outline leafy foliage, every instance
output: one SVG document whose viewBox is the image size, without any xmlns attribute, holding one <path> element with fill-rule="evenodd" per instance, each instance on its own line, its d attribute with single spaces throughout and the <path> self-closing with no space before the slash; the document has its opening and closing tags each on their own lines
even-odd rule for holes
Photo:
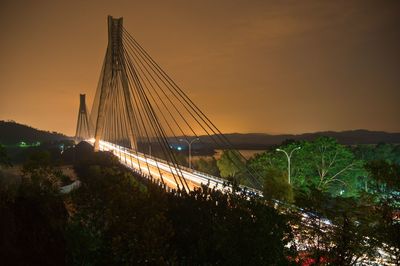
<svg viewBox="0 0 400 266">
<path fill-rule="evenodd" d="M 302 150 L 293 154 L 293 176 L 305 182 L 294 182 L 293 188 L 287 183 L 286 162 L 282 155 L 271 151 L 257 157 L 250 162 L 263 176 L 265 198 L 249 198 L 241 193 L 225 194 L 204 187 L 188 194 L 178 192 L 168 193 L 158 186 L 134 174 L 119 163 L 117 158 L 106 152 L 93 153 L 91 149 L 76 154 L 85 155 L 76 157 L 75 170 L 82 184 L 80 188 L 67 195 L 60 195 L 59 188 L 62 177 L 50 154 L 43 151 L 32 155 L 24 165 L 20 186 L 0 187 L 0 226 L 1 244 L 0 255 L 6 264 L 29 264 L 52 265 L 74 264 L 97 265 L 134 265 L 138 264 L 171 265 L 286 265 L 292 263 L 339 265 L 354 265 L 372 261 L 382 255 L 376 251 L 380 248 L 392 256 L 384 258 L 395 264 L 400 262 L 399 183 L 399 165 L 388 161 L 371 161 L 364 167 L 368 170 L 369 188 L 368 193 L 359 191 L 354 197 L 343 197 L 333 189 L 323 189 L 318 182 L 308 182 L 313 179 L 320 180 L 317 169 L 337 172 L 346 164 L 338 161 L 358 163 L 357 159 L 347 154 L 349 149 L 329 140 L 320 140 L 309 144 L 305 143 L 287 142 L 284 147 L 289 150 L 301 144 Z M 322 158 L 327 164 L 336 153 L 335 168 L 323 167 Z M 300 171 L 299 162 L 313 175 Z M 340 174 L 341 180 L 348 183 L 351 178 Z M 215 167 L 215 162 L 207 162 L 206 167 Z M 359 172 L 355 167 L 350 173 L 357 176 Z M 322 156 L 319 149 L 325 145 L 326 149 Z M 330 183 L 340 187 L 341 181 Z M 81 144 L 76 149 L 86 149 Z M 307 155 L 301 152 L 308 149 Z M 292 202 L 297 205 L 286 204 Z M 274 205 L 277 209 L 268 206 Z"/>
<path fill-rule="evenodd" d="M 362 165 L 359 161 L 355 160 L 354 156 L 350 150 L 344 146 L 337 143 L 335 139 L 324 137 L 316 139 L 313 143 L 308 143 L 302 147 L 301 155 L 304 162 L 307 162 L 308 167 L 302 168 L 299 169 L 299 174 L 309 179 L 310 183 L 323 191 L 328 191 L 335 195 L 347 190 L 347 195 L 352 195 L 355 181 L 357 177 L 357 171 L 361 171 Z"/>
<path fill-rule="evenodd" d="M 395 198 L 399 194 L 400 188 L 400 165 L 396 164 L 392 164 L 382 160 L 380 161 L 372 161 L 367 164 L 366 168 L 371 175 L 372 180 L 374 181 L 373 188 L 374 192 L 378 193 L 385 198 L 393 196 Z"/>
<path fill-rule="evenodd" d="M 287 180 L 287 173 L 280 170 L 276 168 L 269 168 L 266 172 L 265 181 L 263 187 L 263 194 L 265 198 L 270 199 L 278 200 L 290 203 L 293 202 L 293 196 L 294 198 L 292 187 Z"/>
<path fill-rule="evenodd" d="M 199 171 L 202 172 L 215 176 L 220 176 L 220 172 L 218 167 L 217 164 L 217 160 L 213 157 L 209 159 L 201 158 L 198 160 L 194 162 L 194 168 Z"/>
<path fill-rule="evenodd" d="M 286 218 L 256 199 L 248 200 L 245 195 L 227 194 L 205 188 L 187 194 L 179 192 L 167 193 L 157 186 L 130 174 L 132 173 L 113 160 L 113 156 L 103 153 L 96 153 L 89 159 L 75 167 L 83 185 L 72 194 L 70 201 L 74 212 L 67 233 L 70 264 L 78 264 L 84 261 L 93 264 L 146 264 L 210 265 L 219 264 L 225 265 L 240 264 L 266 265 L 286 263 L 286 245 L 291 239 L 290 229 L 286 223 Z"/>
<path fill-rule="evenodd" d="M 366 167 L 370 174 L 372 180 L 373 188 L 371 192 L 377 202 L 376 211 L 380 215 L 378 236 L 383 244 L 382 244 L 381 248 L 391 255 L 392 264 L 400 265 L 400 165 L 389 163 L 386 161 L 373 161 L 368 163 Z"/>
<path fill-rule="evenodd" d="M 308 256 L 317 264 L 324 261 L 330 265 L 353 265 L 372 260 L 380 256 L 377 251 L 382 242 L 375 236 L 379 230 L 378 222 L 379 217 L 374 208 L 371 208 L 372 204 L 371 198 L 367 196 L 357 199 L 353 198 L 333 197 L 326 193 L 312 187 L 310 193 L 296 193 L 296 202 L 302 209 L 305 213 L 292 220 L 298 226 L 294 226 L 297 238 L 302 245 L 299 249 L 305 250 Z"/>
<path fill-rule="evenodd" d="M 217 165 L 220 171 L 221 177 L 228 178 L 228 177 L 232 177 L 237 179 L 241 177 L 240 176 L 245 170 L 245 163 L 241 157 L 236 150 L 224 150 L 221 156 L 217 162 Z"/>
<path fill-rule="evenodd" d="M 8 167 L 12 165 L 11 162 L 11 161 L 4 147 L 0 144 L 0 170 L 2 166 L 3 167 Z"/>
<path fill-rule="evenodd" d="M 0 211 L 1 215 L 0 224 L 0 234 L 2 237 L 0 240 L 0 256 L 4 265 L 64 265 L 67 251 L 65 246 L 64 233 L 67 222 L 68 215 L 61 195 L 56 184 L 54 172 L 52 168 L 48 165 L 42 167 L 43 159 L 47 156 L 38 156 L 39 161 L 34 162 L 35 158 L 31 160 L 24 170 L 24 175 L 19 186 L 6 186 L 0 188 Z"/>
<path fill-rule="evenodd" d="M 383 160 L 389 163 L 400 164 L 400 144 L 380 143 L 376 145 L 358 145 L 352 148 L 353 152 L 357 158 L 366 162 Z"/>
<path fill-rule="evenodd" d="M 22 172 L 22 176 L 25 182 L 34 184 L 41 187 L 41 189 L 47 190 L 51 193 L 57 194 L 59 189 L 61 185 L 61 179 L 64 177 L 61 171 L 52 164 L 51 156 L 49 152 L 45 151 L 40 151 L 31 155 L 27 161 L 23 166 Z"/>
<path fill-rule="evenodd" d="M 342 195 L 351 196 L 357 194 L 357 187 L 358 177 L 364 174 L 362 166 L 362 162 L 355 158 L 350 149 L 338 143 L 334 139 L 326 137 L 320 137 L 310 142 L 288 142 L 279 148 L 289 151 L 301 146 L 301 149 L 297 150 L 292 154 L 291 161 L 291 176 L 293 187 L 305 190 L 312 186 L 324 191 L 328 192 L 333 195 Z M 283 154 L 279 153 L 275 151 L 268 151 L 263 154 L 257 156 L 249 162 L 250 165 L 265 175 L 266 171 L 272 167 L 277 167 L 283 171 L 287 171 L 287 159 Z"/>
</svg>

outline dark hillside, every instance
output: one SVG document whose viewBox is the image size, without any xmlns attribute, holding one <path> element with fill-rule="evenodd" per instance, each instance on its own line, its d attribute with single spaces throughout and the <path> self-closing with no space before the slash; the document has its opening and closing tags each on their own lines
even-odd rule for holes
<svg viewBox="0 0 400 266">
<path fill-rule="evenodd" d="M 9 145 L 13 145 L 17 144 L 21 142 L 29 143 L 42 142 L 57 141 L 62 140 L 69 139 L 71 138 L 60 133 L 54 132 L 50 132 L 36 129 L 32 127 L 14 122 L 15 121 L 0 121 L 0 144 Z"/>
<path fill-rule="evenodd" d="M 338 140 L 338 142 L 345 145 L 368 144 L 389 143 L 396 144 L 400 143 L 400 133 L 391 133 L 380 131 L 358 130 L 352 130 L 348 131 L 344 131 L 338 132 L 332 131 L 298 134 L 297 135 L 291 134 L 272 135 L 260 133 L 248 133 L 244 134 L 238 133 L 230 133 L 225 135 L 236 149 L 263 149 L 271 146 L 280 144 L 286 140 L 302 140 L 311 141 L 320 136 L 325 136 L 332 137 Z M 210 136 L 200 136 L 203 144 L 213 148 L 225 148 L 223 147 L 216 147 Z"/>
</svg>

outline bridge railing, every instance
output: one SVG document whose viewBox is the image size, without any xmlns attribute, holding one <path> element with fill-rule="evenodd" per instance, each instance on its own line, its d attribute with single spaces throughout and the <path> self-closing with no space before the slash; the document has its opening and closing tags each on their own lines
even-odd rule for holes
<svg viewBox="0 0 400 266">
<path fill-rule="evenodd" d="M 144 158 L 146 160 L 152 160 L 158 164 L 163 164 L 175 169 L 176 173 L 182 172 L 184 176 L 188 177 L 188 174 L 195 176 L 197 180 L 193 182 L 200 184 L 206 185 L 211 188 L 224 189 L 232 190 L 228 180 L 195 170 L 182 165 L 178 165 L 178 172 L 173 164 L 167 161 L 147 154 L 112 143 L 100 140 L 100 146 L 101 150 L 114 151 L 116 150 L 130 156 L 133 155 Z M 239 188 L 247 193 L 254 195 L 261 196 L 262 198 L 262 192 L 256 189 L 242 185 L 239 185 Z M 92 145 L 94 145 L 94 139 L 85 140 Z M 140 168 L 139 171 L 143 171 Z M 123 159 L 121 155 L 121 160 Z"/>
</svg>

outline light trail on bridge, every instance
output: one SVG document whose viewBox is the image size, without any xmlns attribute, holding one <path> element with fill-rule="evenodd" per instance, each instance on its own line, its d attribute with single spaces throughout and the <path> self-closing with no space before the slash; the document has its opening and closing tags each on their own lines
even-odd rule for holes
<svg viewBox="0 0 400 266">
<path fill-rule="evenodd" d="M 164 160 L 114 144 L 106 141 L 100 140 L 99 145 L 99 151 L 107 151 L 113 153 L 118 158 L 121 163 L 146 178 L 154 178 L 159 180 L 171 189 L 180 189 L 184 190 L 186 188 L 179 186 L 173 177 L 179 174 L 183 176 L 188 183 L 190 189 L 198 188 L 202 186 L 207 186 L 208 188 L 220 190 L 225 193 L 233 191 L 227 180 L 201 172 L 179 165 L 179 170 L 171 164 Z M 262 192 L 252 188 L 241 185 L 239 185 L 239 188 L 248 194 L 260 196 L 262 197 Z M 94 145 L 95 140 L 93 139 L 85 140 L 92 145 Z"/>
</svg>

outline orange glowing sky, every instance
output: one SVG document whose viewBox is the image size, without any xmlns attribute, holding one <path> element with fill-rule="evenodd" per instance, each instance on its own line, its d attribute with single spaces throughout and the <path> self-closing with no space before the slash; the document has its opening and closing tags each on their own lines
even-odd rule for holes
<svg viewBox="0 0 400 266">
<path fill-rule="evenodd" d="M 86 93 L 90 106 L 94 95 L 107 43 L 107 15 L 123 16 L 125 28 L 133 35 L 215 123 L 224 132 L 298 133 L 327 130 L 368 129 L 400 132 L 400 1 L 319 1 L 204 0 L 200 1 L 106 1 L 38 0 L 32 1 L 2 0 L 0 4 L 1 37 L 0 46 L 0 119 L 10 119 L 39 128 L 74 135 L 79 103 L 79 93 Z"/>
</svg>

